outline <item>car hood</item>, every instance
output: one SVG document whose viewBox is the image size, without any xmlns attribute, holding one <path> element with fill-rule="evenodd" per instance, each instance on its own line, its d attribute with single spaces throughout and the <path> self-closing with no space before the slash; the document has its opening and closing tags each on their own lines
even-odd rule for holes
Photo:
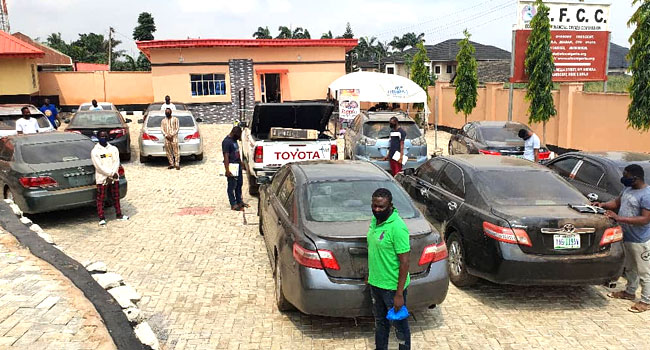
<svg viewBox="0 0 650 350">
<path fill-rule="evenodd" d="M 254 134 L 269 134 L 271 127 L 278 127 L 300 129 L 311 129 L 321 131 L 325 131 L 333 111 L 334 105 L 327 103 L 268 103 L 255 105 L 254 112 L 251 123 L 251 132 Z"/>
</svg>

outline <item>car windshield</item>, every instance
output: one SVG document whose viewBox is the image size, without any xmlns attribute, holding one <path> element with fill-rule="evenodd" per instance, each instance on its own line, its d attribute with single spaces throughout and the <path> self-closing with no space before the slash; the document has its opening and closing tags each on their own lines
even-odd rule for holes
<svg viewBox="0 0 650 350">
<path fill-rule="evenodd" d="M 112 106 L 110 105 L 99 104 L 98 106 L 102 108 L 104 111 L 108 111 L 112 110 Z M 90 105 L 84 105 L 80 106 L 79 111 L 89 111 L 92 105 L 88 104 Z"/>
<path fill-rule="evenodd" d="M 147 117 L 147 128 L 153 128 L 160 127 L 162 121 L 165 116 L 159 115 L 151 116 Z M 182 115 L 177 117 L 179 121 L 179 127 L 194 127 L 194 122 L 192 116 Z"/>
<path fill-rule="evenodd" d="M 367 137 L 373 139 L 378 139 L 389 138 L 391 130 L 388 121 L 384 122 L 368 122 L 364 124 L 363 129 L 363 134 Z M 417 126 L 414 122 L 402 122 L 398 125 L 406 132 L 406 139 L 414 139 L 420 137 L 421 135 L 420 131 Z"/>
<path fill-rule="evenodd" d="M 579 192 L 554 173 L 547 171 L 499 171 L 492 170 L 477 174 L 478 180 L 476 185 L 489 203 L 508 206 L 549 206 L 573 204 L 580 204 L 585 202 L 586 198 Z"/>
<path fill-rule="evenodd" d="M 379 188 L 386 188 L 392 193 L 394 207 L 397 208 L 402 218 L 412 218 L 416 216 L 416 211 L 403 191 L 392 182 L 386 181 L 338 181 L 336 182 L 322 182 L 309 184 L 307 190 L 307 217 L 309 221 L 320 222 L 338 222 L 369 221 L 373 216 L 371 208 L 371 197 L 373 192 Z"/>
<path fill-rule="evenodd" d="M 112 112 L 107 113 L 102 111 L 95 112 L 76 114 L 73 118 L 69 125 L 71 127 L 88 127 L 103 126 L 121 124 L 121 121 L 118 113 Z"/>
<path fill-rule="evenodd" d="M 15 130 L 16 121 L 22 117 L 22 115 L 0 115 L 0 130 Z M 32 118 L 36 118 L 40 128 L 47 128 L 51 126 L 48 120 L 44 115 L 36 114 L 32 114 Z"/>
<path fill-rule="evenodd" d="M 526 128 L 521 125 L 514 125 L 505 125 L 502 127 L 481 127 L 480 132 L 484 141 L 499 142 L 507 142 L 509 143 L 514 142 L 525 143 L 522 139 L 518 137 L 518 133 L 522 128 Z"/>
<path fill-rule="evenodd" d="M 154 104 L 150 104 L 147 108 L 147 112 L 161 110 L 162 103 L 152 103 Z M 184 104 L 180 104 L 172 102 L 176 108 L 176 110 L 186 110 L 186 108 Z"/>
<path fill-rule="evenodd" d="M 37 164 L 56 163 L 81 160 L 90 160 L 91 152 L 95 144 L 91 140 L 81 140 L 76 140 L 63 142 L 49 143 L 27 144 L 21 146 L 20 151 L 23 161 L 28 164 Z"/>
</svg>

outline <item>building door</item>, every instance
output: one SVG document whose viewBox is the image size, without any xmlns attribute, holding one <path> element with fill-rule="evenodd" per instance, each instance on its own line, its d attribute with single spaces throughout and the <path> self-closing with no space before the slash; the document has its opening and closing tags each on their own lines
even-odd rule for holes
<svg viewBox="0 0 650 350">
<path fill-rule="evenodd" d="M 281 89 L 280 78 L 280 74 L 274 73 L 268 73 L 262 75 L 262 92 L 265 97 L 265 101 L 262 102 L 273 103 L 278 103 L 282 102 Z"/>
</svg>

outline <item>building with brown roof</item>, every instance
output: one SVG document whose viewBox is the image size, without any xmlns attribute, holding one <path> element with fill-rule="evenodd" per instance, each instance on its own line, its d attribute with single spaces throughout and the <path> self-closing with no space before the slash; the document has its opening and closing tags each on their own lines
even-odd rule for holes
<svg viewBox="0 0 650 350">
<path fill-rule="evenodd" d="M 14 96 L 29 96 L 39 92 L 39 84 L 36 60 L 44 57 L 45 53 L 40 49 L 5 32 L 0 30 L 0 103 L 5 102 L 14 102 Z"/>
<path fill-rule="evenodd" d="M 37 48 L 44 52 L 44 57 L 35 59 L 35 63 L 37 64 L 38 71 L 68 71 L 73 70 L 73 62 L 70 56 L 64 54 L 50 47 L 33 40 L 28 36 L 19 32 L 11 34 L 16 38 Z"/>
</svg>

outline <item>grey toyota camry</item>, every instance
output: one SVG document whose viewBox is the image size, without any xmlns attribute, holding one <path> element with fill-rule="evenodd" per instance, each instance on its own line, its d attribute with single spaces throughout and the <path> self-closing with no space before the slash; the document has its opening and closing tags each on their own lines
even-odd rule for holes
<svg viewBox="0 0 650 350">
<path fill-rule="evenodd" d="M 410 265 L 411 284 L 409 285 L 407 306 L 412 310 L 424 309 L 442 303 L 446 296 L 449 282 L 447 270 L 447 249 L 442 237 L 427 221 L 413 204 L 404 190 L 382 169 L 372 163 L 353 161 L 318 161 L 287 164 L 266 184 L 261 187 L 259 204 L 260 231 L 263 235 L 275 281 L 275 296 L 279 311 L 287 311 L 295 308 L 304 313 L 324 316 L 343 317 L 372 316 L 369 287 L 366 283 L 368 271 L 366 236 L 372 216 L 371 197 L 375 190 L 382 187 L 391 190 L 393 197 L 393 203 L 409 229 L 411 250 Z"/>
</svg>

